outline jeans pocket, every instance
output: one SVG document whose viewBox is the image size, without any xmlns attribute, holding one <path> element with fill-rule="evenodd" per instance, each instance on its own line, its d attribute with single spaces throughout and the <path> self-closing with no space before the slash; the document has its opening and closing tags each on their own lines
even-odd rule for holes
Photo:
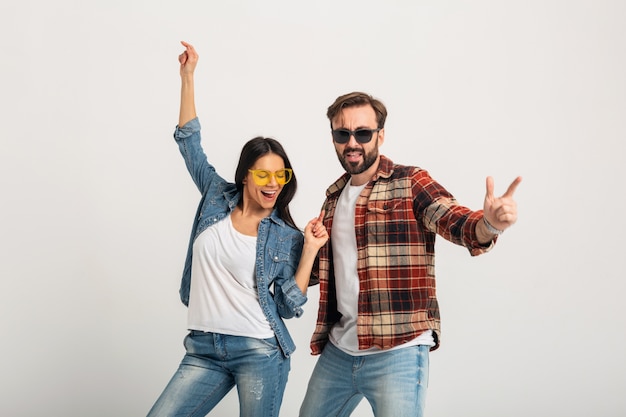
<svg viewBox="0 0 626 417">
<path fill-rule="evenodd" d="M 260 339 L 262 338 L 248 338 L 248 347 L 255 350 L 259 354 L 269 357 L 273 356 L 281 353 L 276 337 Z"/>
</svg>

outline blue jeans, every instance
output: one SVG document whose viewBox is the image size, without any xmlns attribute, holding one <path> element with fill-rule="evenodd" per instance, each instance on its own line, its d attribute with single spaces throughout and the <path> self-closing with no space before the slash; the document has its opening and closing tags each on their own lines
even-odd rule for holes
<svg viewBox="0 0 626 417">
<path fill-rule="evenodd" d="M 290 368 L 290 359 L 284 357 L 275 338 L 267 339 L 260 339 L 195 331 L 191 331 L 186 337 L 184 342 L 186 353 L 177 371 L 148 414 L 149 417 L 205 417 L 233 387 L 237 386 L 241 416 L 276 417 L 278 416 Z"/>
<path fill-rule="evenodd" d="M 429 368 L 429 346 L 415 346 L 364 356 L 353 356 L 345 353 L 329 342 L 325 347 L 316 365 L 310 380 L 305 398 L 300 410 L 300 417 L 338 417 L 349 416 L 363 398 L 368 400 L 376 417 L 422 417 L 423 413 L 428 382 Z"/>
</svg>

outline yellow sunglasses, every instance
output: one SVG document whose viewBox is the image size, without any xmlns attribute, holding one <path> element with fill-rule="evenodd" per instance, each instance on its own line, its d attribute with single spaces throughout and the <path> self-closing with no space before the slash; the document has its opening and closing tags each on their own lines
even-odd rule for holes
<svg viewBox="0 0 626 417">
<path fill-rule="evenodd" d="M 253 170 L 251 169 L 248 170 L 252 175 L 254 181 L 256 185 L 260 186 L 264 186 L 270 183 L 272 176 L 279 185 L 284 185 L 288 183 L 293 177 L 293 170 L 289 168 L 285 168 L 272 172 L 266 170 L 258 169 Z"/>
</svg>

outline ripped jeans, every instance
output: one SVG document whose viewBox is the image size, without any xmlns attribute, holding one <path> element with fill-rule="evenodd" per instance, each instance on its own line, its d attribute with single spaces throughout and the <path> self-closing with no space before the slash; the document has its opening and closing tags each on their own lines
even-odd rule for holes
<svg viewBox="0 0 626 417">
<path fill-rule="evenodd" d="M 205 417 L 233 387 L 237 386 L 241 416 L 278 417 L 290 369 L 290 359 L 284 357 L 275 338 L 260 339 L 204 332 L 192 330 L 185 338 L 186 353 L 178 369 L 150 411 L 147 417 Z"/>
</svg>

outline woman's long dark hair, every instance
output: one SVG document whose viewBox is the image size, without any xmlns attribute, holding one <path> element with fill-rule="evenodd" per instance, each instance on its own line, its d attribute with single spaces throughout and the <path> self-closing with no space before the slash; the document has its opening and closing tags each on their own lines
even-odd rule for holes
<svg viewBox="0 0 626 417">
<path fill-rule="evenodd" d="M 243 180 L 248 175 L 248 171 L 260 157 L 268 154 L 273 153 L 279 156 L 283 159 L 285 168 L 292 168 L 291 164 L 283 147 L 278 141 L 272 138 L 267 138 L 258 136 L 252 139 L 246 143 L 242 149 L 235 175 L 235 182 L 238 191 L 243 194 L 244 185 Z M 292 179 L 288 183 L 284 185 L 276 201 L 275 208 L 277 209 L 279 217 L 292 227 L 298 229 L 289 211 L 289 204 L 295 195 L 297 188 L 297 179 L 294 171 Z"/>
</svg>

